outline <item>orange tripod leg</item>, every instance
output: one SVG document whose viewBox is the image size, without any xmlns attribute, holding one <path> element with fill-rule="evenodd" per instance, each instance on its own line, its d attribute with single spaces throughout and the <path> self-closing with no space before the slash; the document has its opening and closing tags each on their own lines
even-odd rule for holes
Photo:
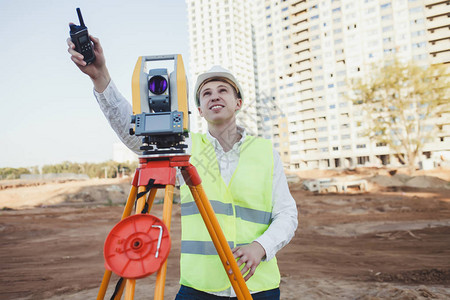
<svg viewBox="0 0 450 300">
<path fill-rule="evenodd" d="M 174 185 L 166 185 L 165 192 L 163 211 L 163 217 L 162 221 L 166 226 L 170 233 L 171 218 L 172 212 L 173 197 Z M 167 259 L 160 269 L 157 274 L 155 286 L 154 299 L 157 300 L 164 300 L 164 292 L 165 284 L 167 269 Z"/>
<path fill-rule="evenodd" d="M 125 296 L 125 300 L 133 300 L 134 298 L 134 292 L 136 283 L 136 279 L 126 279 Z M 136 209 L 136 214 L 137 214 L 141 213 L 145 206 L 146 200 L 146 194 L 143 194 L 138 200 L 137 198 Z M 139 186 L 137 189 L 138 193 L 145 192 L 146 188 L 145 186 Z M 154 197 L 156 193 L 156 189 L 151 189 L 155 191 L 152 193 L 150 193 L 150 197 L 153 197 L 151 200 L 153 204 Z M 121 295 L 118 294 L 119 298 Z"/>
<path fill-rule="evenodd" d="M 130 191 L 123 213 L 121 220 L 131 215 L 131 213 L 137 193 L 137 186 L 133 185 L 132 184 Z M 112 273 L 113 272 L 109 270 L 105 270 L 101 285 L 97 296 L 97 300 L 103 300 L 105 296 L 110 280 Z M 138 171 L 137 170 L 134 177 L 138 176 Z M 118 294 L 121 295 L 123 293 L 121 292 Z M 120 299 L 120 295 L 119 297 L 118 299 Z"/>
<path fill-rule="evenodd" d="M 252 298 L 247 286 L 225 237 L 212 207 L 201 184 L 201 180 L 195 167 L 191 164 L 188 166 L 184 166 L 181 168 L 181 172 L 186 183 L 189 187 L 201 215 L 220 258 L 226 272 L 239 300 L 251 300 Z M 231 267 L 232 274 L 229 273 Z"/>
<path fill-rule="evenodd" d="M 127 281 L 125 289 L 125 300 L 133 300 L 134 298 L 134 294 L 135 290 L 136 280 L 134 279 L 129 279 L 125 280 Z"/>
<path fill-rule="evenodd" d="M 155 197 L 157 192 L 157 188 L 152 188 L 150 191 L 147 201 L 148 207 L 148 212 L 150 212 L 154 202 Z"/>
<path fill-rule="evenodd" d="M 241 300 L 251 300 L 252 297 L 248 289 L 235 259 L 216 217 L 213 209 L 200 183 L 199 185 L 193 186 L 189 186 L 198 208 L 217 251 L 238 299 Z M 227 273 L 231 267 L 232 274 Z"/>
</svg>

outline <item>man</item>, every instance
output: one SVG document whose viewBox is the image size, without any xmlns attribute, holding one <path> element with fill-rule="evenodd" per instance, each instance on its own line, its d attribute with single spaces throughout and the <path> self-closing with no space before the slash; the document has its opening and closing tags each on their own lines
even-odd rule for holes
<svg viewBox="0 0 450 300">
<path fill-rule="evenodd" d="M 236 125 L 236 113 L 242 108 L 244 96 L 242 89 L 233 74 L 221 67 L 217 66 L 199 76 L 195 88 L 195 98 L 199 113 L 208 123 L 208 132 L 204 134 L 191 133 L 187 140 L 188 150 L 191 154 L 191 163 L 197 168 L 204 188 L 223 230 L 254 299 L 279 299 L 280 295 L 279 285 L 280 277 L 275 254 L 291 240 L 297 227 L 297 210 L 295 202 L 290 194 L 280 158 L 268 140 L 248 136 L 244 129 Z M 182 239 L 180 264 L 181 274 L 181 287 L 176 299 L 228 299 L 235 296 L 234 292 L 187 187 L 183 185 L 181 189 L 182 229 Z M 86 65 L 81 54 L 74 51 L 74 45 L 68 38 L 69 52 L 75 64 L 92 79 L 94 86 L 94 93 L 102 111 L 119 137 L 129 148 L 138 153 L 141 142 L 140 138 L 128 135 L 129 118 L 132 113 L 131 106 L 118 91 L 111 79 L 106 66 L 102 48 L 98 39 L 90 37 L 93 42 L 96 59 L 94 63 Z"/>
</svg>

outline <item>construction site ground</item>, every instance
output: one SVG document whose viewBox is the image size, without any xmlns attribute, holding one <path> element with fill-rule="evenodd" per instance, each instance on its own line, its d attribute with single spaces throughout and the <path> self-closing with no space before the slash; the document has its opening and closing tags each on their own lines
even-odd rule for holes
<svg viewBox="0 0 450 300">
<path fill-rule="evenodd" d="M 294 238 L 277 256 L 281 274 L 281 299 L 450 299 L 450 170 L 419 171 L 412 177 L 403 172 L 374 168 L 338 171 L 307 171 L 289 175 L 291 192 L 295 199 L 299 210 L 299 226 Z M 0 181 L 0 299 L 95 299 L 104 272 L 103 243 L 110 230 L 120 219 L 129 190 L 131 179 L 100 179 L 80 181 Z M 172 247 L 168 260 L 168 268 L 164 299 L 174 299 L 179 286 L 180 220 L 180 206 L 176 203 L 173 207 L 171 231 Z M 303 180 L 325 177 L 343 180 L 366 179 L 369 184 L 369 191 L 350 190 L 346 193 L 315 193 L 305 190 L 302 185 Z M 153 299 L 155 274 L 147 278 L 137 280 L 135 299 Z M 152 214 L 162 217 L 162 193 L 158 193 Z M 114 274 L 105 300 L 110 298 L 117 278 Z"/>
</svg>

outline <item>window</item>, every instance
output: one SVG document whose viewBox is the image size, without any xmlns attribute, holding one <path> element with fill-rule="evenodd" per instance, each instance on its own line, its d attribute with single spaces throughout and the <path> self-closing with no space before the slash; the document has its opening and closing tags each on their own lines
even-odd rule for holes
<svg viewBox="0 0 450 300">
<path fill-rule="evenodd" d="M 370 7 L 372 8 L 368 8 L 366 11 L 366 14 L 370 14 L 374 12 L 375 12 L 376 8 L 374 7 Z"/>
<path fill-rule="evenodd" d="M 418 43 L 412 44 L 412 48 L 421 48 L 426 46 L 426 42 L 420 42 L 422 43 Z"/>
<path fill-rule="evenodd" d="M 420 19 L 416 19 L 412 21 L 411 20 L 411 25 L 416 24 L 423 24 L 424 23 L 424 19 L 422 18 Z"/>
<path fill-rule="evenodd" d="M 361 149 L 366 148 L 366 144 L 360 144 L 356 145 L 357 150 L 358 149 Z"/>
<path fill-rule="evenodd" d="M 420 35 L 425 35 L 425 31 L 423 30 L 418 30 L 420 31 L 416 31 L 411 33 L 411 37 L 422 36 Z"/>
<path fill-rule="evenodd" d="M 421 6 L 416 7 L 412 8 L 408 11 L 411 13 L 415 13 L 423 11 L 423 7 Z"/>
</svg>

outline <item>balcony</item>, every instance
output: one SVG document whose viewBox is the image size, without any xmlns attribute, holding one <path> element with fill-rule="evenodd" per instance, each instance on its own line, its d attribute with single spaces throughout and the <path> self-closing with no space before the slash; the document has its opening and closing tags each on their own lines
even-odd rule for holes
<svg viewBox="0 0 450 300">
<path fill-rule="evenodd" d="M 300 111 L 310 110 L 315 108 L 316 105 L 315 104 L 313 101 L 307 100 L 309 101 L 300 101 L 300 105 L 298 105 Z"/>
<path fill-rule="evenodd" d="M 450 63 L 449 53 L 447 52 L 441 52 L 439 53 L 435 53 L 430 55 L 430 62 L 431 64 L 435 64 Z"/>
<path fill-rule="evenodd" d="M 293 43 L 297 43 L 298 42 L 309 38 L 309 31 L 306 27 L 305 29 L 300 30 L 296 32 L 292 35 L 292 41 Z"/>
<path fill-rule="evenodd" d="M 300 114 L 302 120 L 310 119 L 314 119 L 316 116 L 316 112 L 312 109 L 310 110 L 305 110 L 299 113 L 299 116 Z M 315 125 L 311 125 L 311 128 L 317 126 Z M 304 127 L 305 129 L 308 128 L 305 124 Z"/>
<path fill-rule="evenodd" d="M 450 51 L 450 41 L 448 38 L 446 39 L 438 41 L 435 41 L 433 45 L 433 41 L 428 44 L 428 50 L 430 54 L 432 54 L 442 52 Z"/>
<path fill-rule="evenodd" d="M 303 11 L 307 9 L 307 0 L 298 0 L 300 1 L 295 1 L 295 2 L 291 4 L 291 9 L 297 11 Z"/>
<path fill-rule="evenodd" d="M 446 3 L 442 3 L 442 4 L 430 6 L 425 5 L 425 12 L 424 10 L 425 15 L 427 18 L 444 14 L 445 13 L 449 13 L 450 11 L 448 8 L 448 4 L 447 6 Z M 435 2 L 434 0 L 433 2 Z"/>
<path fill-rule="evenodd" d="M 431 18 L 427 18 L 427 26 L 428 30 L 433 29 L 449 26 L 450 24 L 448 14 L 442 16 Z"/>
<path fill-rule="evenodd" d="M 291 22 L 293 26 L 296 26 L 296 28 L 307 28 L 308 26 L 308 14 L 306 10 L 304 10 L 302 11 L 296 15 L 293 15 L 291 19 Z"/>
<path fill-rule="evenodd" d="M 449 34 L 449 30 L 448 27 L 443 27 L 445 28 L 434 29 L 432 33 L 429 29 L 427 33 L 428 35 L 428 40 L 430 41 L 443 39 L 448 38 Z"/>
</svg>

